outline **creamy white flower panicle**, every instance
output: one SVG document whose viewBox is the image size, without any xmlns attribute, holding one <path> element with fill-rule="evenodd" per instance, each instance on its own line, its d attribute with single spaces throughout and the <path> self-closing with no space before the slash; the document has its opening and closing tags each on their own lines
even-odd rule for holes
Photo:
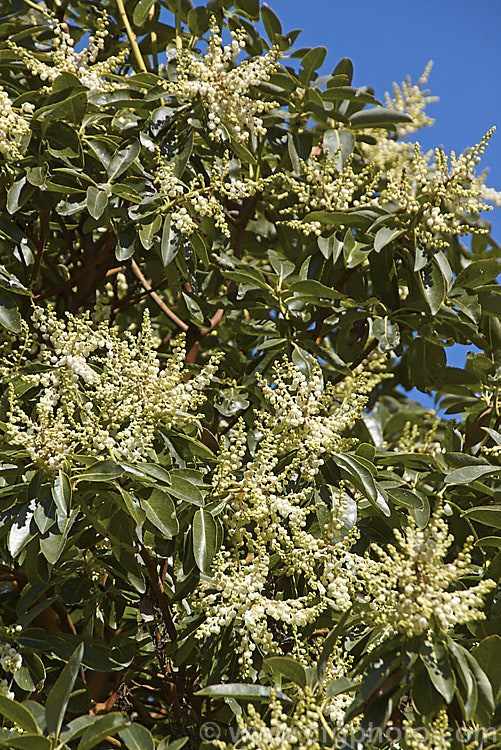
<svg viewBox="0 0 501 750">
<path fill-rule="evenodd" d="M 177 59 L 177 82 L 164 84 L 169 95 L 184 100 L 192 100 L 200 97 L 206 110 L 209 136 L 216 141 L 225 137 L 224 127 L 236 140 L 246 141 L 252 132 L 257 135 L 266 135 L 266 130 L 263 124 L 262 115 L 278 105 L 274 102 L 268 102 L 246 94 L 252 86 L 256 86 L 269 80 L 270 76 L 277 67 L 278 49 L 274 48 L 261 57 L 249 58 L 237 64 L 236 59 L 245 47 L 246 32 L 242 30 L 231 31 L 232 43 L 222 46 L 222 34 L 213 18 L 205 56 L 189 50 L 182 50 Z"/>
<path fill-rule="evenodd" d="M 444 632 L 456 625 L 485 618 L 482 608 L 484 596 L 496 586 L 494 581 L 487 579 L 467 589 L 459 589 L 460 581 L 467 573 L 471 564 L 470 550 L 474 539 L 468 539 L 464 549 L 451 564 L 445 562 L 446 553 L 454 540 L 438 510 L 432 517 L 425 529 L 420 530 L 411 517 L 403 532 L 394 531 L 398 546 L 390 545 L 385 549 L 376 544 L 371 544 L 371 549 L 380 559 L 375 561 L 369 557 L 358 560 L 357 570 L 369 608 L 368 623 L 410 636 L 423 634 L 431 627 L 433 618 Z"/>
<path fill-rule="evenodd" d="M 308 516 L 314 511 L 315 478 L 323 463 L 325 454 L 351 449 L 353 443 L 341 434 L 360 416 L 367 402 L 368 395 L 384 376 L 368 368 L 364 371 L 359 370 L 341 385 L 324 387 L 320 368 L 314 370 L 310 379 L 285 359 L 275 367 L 271 385 L 258 376 L 258 382 L 268 408 L 255 413 L 254 433 L 258 442 L 253 456 L 247 458 L 247 429 L 243 420 L 239 421 L 221 449 L 218 466 L 213 477 L 214 494 L 228 502 L 223 518 L 231 539 L 231 546 L 224 547 L 214 561 L 212 580 L 202 581 L 193 601 L 196 610 L 205 613 L 207 618 L 197 632 L 201 639 L 233 623 L 238 636 L 236 643 L 242 674 L 246 674 L 252 665 L 253 652 L 257 647 L 264 653 L 280 653 L 280 645 L 269 623 L 274 621 L 280 633 L 293 633 L 316 620 L 323 610 L 330 606 L 342 611 L 350 607 L 357 583 L 353 579 L 350 548 L 354 537 L 348 537 L 333 545 L 331 529 L 325 527 L 319 537 L 306 530 Z M 308 595 L 290 600 L 274 590 L 273 581 L 278 574 L 292 578 L 302 575 L 309 581 Z M 297 638 L 294 648 L 294 655 L 308 665 L 310 656 L 302 650 Z M 334 519 L 345 511 L 341 500 L 331 509 Z"/>
<path fill-rule="evenodd" d="M 28 142 L 30 133 L 30 125 L 29 121 L 25 115 L 30 115 L 33 111 L 33 105 L 26 101 L 21 108 L 21 112 L 16 110 L 7 92 L 0 85 L 0 155 L 7 161 L 11 162 L 16 160 L 22 158 L 23 144 L 26 146 Z"/>
<path fill-rule="evenodd" d="M 7 44 L 16 53 L 33 75 L 39 76 L 41 80 L 52 84 L 61 73 L 70 73 L 77 77 L 81 84 L 86 87 L 93 93 L 110 91 L 122 86 L 105 78 L 115 72 L 123 64 L 128 54 L 128 50 L 124 50 L 117 55 L 111 56 L 101 62 L 97 60 L 100 51 L 104 50 L 105 40 L 108 34 L 108 14 L 106 10 L 101 8 L 99 17 L 97 21 L 95 33 L 89 37 L 88 46 L 80 52 L 76 52 L 73 40 L 67 29 L 67 25 L 61 22 L 53 15 L 45 11 L 48 18 L 48 26 L 53 29 L 54 36 L 51 48 L 46 54 L 50 62 L 41 61 L 28 49 L 19 45 L 11 40 L 7 40 Z"/>
<path fill-rule="evenodd" d="M 222 160 L 216 160 L 212 166 L 210 185 L 206 185 L 202 175 L 195 175 L 187 185 L 174 174 L 174 164 L 166 163 L 158 149 L 157 156 L 157 167 L 155 171 L 155 181 L 160 193 L 164 195 L 166 202 L 164 208 L 165 213 L 170 212 L 176 231 L 187 236 L 198 228 L 201 218 L 212 217 L 217 228 L 227 237 L 231 236 L 228 220 L 228 214 L 225 204 L 229 201 L 240 201 L 253 195 L 259 190 L 263 189 L 268 180 L 264 179 L 255 180 L 244 176 L 240 179 L 230 176 L 231 166 L 230 153 L 226 150 Z"/>
<path fill-rule="evenodd" d="M 6 674 L 14 675 L 22 666 L 23 661 L 20 653 L 8 642 L 0 643 L 0 667 Z M 10 699 L 14 699 L 14 693 L 11 689 L 11 680 L 5 677 L 0 677 L 0 695 Z M 5 632 L 9 632 L 10 628 L 1 628 Z M 21 630 L 20 625 L 12 630 Z"/>
<path fill-rule="evenodd" d="M 66 313 L 66 321 L 58 319 L 53 311 L 36 308 L 32 317 L 39 341 L 38 361 L 44 366 L 43 371 L 24 375 L 28 386 L 38 388 L 39 395 L 34 415 L 28 414 L 15 394 L 11 391 L 7 435 L 12 443 L 24 447 L 34 462 L 49 469 L 57 469 L 66 459 L 73 458 L 79 453 L 96 456 L 111 456 L 118 460 L 142 460 L 152 445 L 157 429 L 176 429 L 198 422 L 196 408 L 205 401 L 204 391 L 210 383 L 217 368 L 217 357 L 213 357 L 200 373 L 186 383 L 184 376 L 184 340 L 181 335 L 173 345 L 171 354 L 162 366 L 155 351 L 156 346 L 148 314 L 144 315 L 140 336 L 127 335 L 123 338 L 104 321 L 96 325 L 87 314 L 79 318 Z"/>
</svg>

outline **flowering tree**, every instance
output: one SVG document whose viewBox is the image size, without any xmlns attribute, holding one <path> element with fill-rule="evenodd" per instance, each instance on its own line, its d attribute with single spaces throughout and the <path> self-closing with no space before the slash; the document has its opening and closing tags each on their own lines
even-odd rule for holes
<svg viewBox="0 0 501 750">
<path fill-rule="evenodd" d="M 499 664 L 500 476 L 501 260 L 482 213 L 501 198 L 476 170 L 492 132 L 463 154 L 423 153 L 411 136 L 431 121 L 425 112 L 427 69 L 418 84 L 402 83 L 381 104 L 370 87 L 352 87 L 352 61 L 342 59 L 330 75 L 319 75 L 327 50 L 295 48 L 298 31 L 285 33 L 273 10 L 256 0 L 209 0 L 206 7 L 193 7 L 190 0 L 111 0 L 107 3 L 18 0 L 0 17 L 0 315 L 2 351 L 0 502 L 0 747 L 45 750 L 223 748 L 467 748 L 495 746 L 501 683 Z M 447 420 L 403 395 L 413 387 L 436 394 Z M 446 348 L 456 343 L 474 345 L 463 370 L 447 365 Z"/>
</svg>

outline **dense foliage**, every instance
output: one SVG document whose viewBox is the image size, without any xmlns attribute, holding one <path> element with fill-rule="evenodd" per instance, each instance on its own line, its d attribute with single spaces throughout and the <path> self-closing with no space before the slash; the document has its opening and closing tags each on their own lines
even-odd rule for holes
<svg viewBox="0 0 501 750">
<path fill-rule="evenodd" d="M 189 0 L 110 0 L 106 3 L 17 0 L 0 5 L 0 299 L 2 398 L 0 416 L 0 747 L 45 750 L 221 748 L 470 748 L 499 746 L 501 602 L 496 592 L 501 564 L 501 399 L 500 255 L 482 213 L 501 199 L 476 169 L 492 132 L 463 154 L 423 153 L 411 135 L 432 122 L 425 112 L 427 69 L 419 83 L 403 82 L 381 104 L 370 87 L 352 87 L 353 63 L 343 58 L 330 75 L 319 75 L 327 50 L 297 48 L 298 31 L 285 33 L 275 13 L 257 0 L 213 0 L 195 9 Z M 403 395 L 414 387 L 437 396 L 444 419 Z M 447 365 L 447 349 L 458 343 L 472 346 L 464 370 Z"/>
</svg>

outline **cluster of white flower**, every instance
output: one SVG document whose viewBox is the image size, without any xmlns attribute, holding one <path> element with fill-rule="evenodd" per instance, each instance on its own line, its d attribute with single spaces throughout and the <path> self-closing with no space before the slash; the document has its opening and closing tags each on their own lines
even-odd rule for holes
<svg viewBox="0 0 501 750">
<path fill-rule="evenodd" d="M 4 643 L 0 643 L 0 665 L 4 672 L 15 674 L 22 666 L 22 655 L 14 649 L 9 642 Z M 0 678 L 0 695 L 12 699 L 14 698 L 14 694 L 10 689 L 10 684 L 8 680 L 4 678 Z"/>
<path fill-rule="evenodd" d="M 264 56 L 244 60 L 238 65 L 234 62 L 245 47 L 245 31 L 231 31 L 232 43 L 223 47 L 221 32 L 213 18 L 206 54 L 202 55 L 184 49 L 177 59 L 177 79 L 175 83 L 165 82 L 165 88 L 170 95 L 182 100 L 193 100 L 200 97 L 207 112 L 207 125 L 210 137 L 215 140 L 224 139 L 226 129 L 236 140 L 243 141 L 248 139 L 251 133 L 265 135 L 266 131 L 263 125 L 262 115 L 277 105 L 273 102 L 269 102 L 246 95 L 250 87 L 257 86 L 268 80 L 277 66 L 278 49 L 274 48 Z"/>
<path fill-rule="evenodd" d="M 412 424 L 409 420 L 404 424 L 400 437 L 393 445 L 392 449 L 394 452 L 407 453 L 416 453 L 436 455 L 446 452 L 440 440 L 436 440 L 436 433 L 441 423 L 439 418 L 435 416 L 430 426 L 427 422 L 424 436 L 418 424 Z M 385 442 L 385 448 L 389 444 Z M 431 411 L 431 416 L 435 413 Z"/>
<path fill-rule="evenodd" d="M 39 389 L 35 414 L 29 417 L 19 397 L 11 390 L 7 433 L 11 443 L 23 446 L 35 463 L 55 470 L 67 459 L 81 453 L 99 456 L 104 453 L 119 460 L 140 461 L 151 448 L 157 429 L 177 429 L 187 424 L 196 424 L 198 419 L 194 410 L 206 400 L 203 392 L 211 381 L 217 368 L 217 358 L 212 358 L 200 373 L 186 383 L 184 376 L 184 339 L 180 336 L 173 346 L 172 354 L 162 366 L 157 356 L 149 316 L 145 313 L 140 336 L 136 338 L 129 334 L 123 339 L 105 322 L 93 324 L 88 315 L 78 318 L 67 313 L 67 322 L 59 320 L 53 311 L 36 308 L 32 319 L 38 332 L 39 348 L 37 362 L 44 366 L 41 372 L 28 372 L 25 376 L 27 386 Z"/>
<path fill-rule="evenodd" d="M 417 83 L 413 85 L 409 76 L 400 85 L 393 83 L 393 96 L 386 92 L 385 97 L 385 103 L 388 108 L 408 115 L 412 118 L 412 122 L 406 123 L 399 123 L 396 127 L 397 137 L 402 138 L 424 127 L 433 125 L 434 120 L 427 115 L 425 111 L 427 104 L 439 101 L 438 97 L 429 95 L 430 91 L 421 89 L 427 82 L 432 68 L 433 62 L 429 61 Z"/>
<path fill-rule="evenodd" d="M 309 380 L 294 364 L 284 360 L 274 367 L 271 385 L 258 376 L 258 383 L 268 408 L 255 413 L 254 434 L 258 443 L 252 456 L 247 458 L 247 427 L 243 420 L 238 421 L 221 450 L 217 467 L 212 480 L 215 495 L 228 502 L 223 520 L 230 532 L 231 546 L 224 547 L 214 562 L 212 578 L 202 582 L 194 598 L 194 608 L 206 614 L 207 619 L 198 632 L 200 637 L 208 636 L 233 622 L 238 636 L 236 645 L 244 675 L 250 670 L 256 646 L 264 653 L 280 652 L 280 641 L 270 622 L 282 633 L 293 633 L 314 621 L 325 608 L 330 606 L 343 611 L 350 607 L 357 584 L 353 579 L 350 548 L 353 541 L 351 535 L 333 545 L 331 529 L 324 527 L 319 537 L 306 530 L 308 517 L 314 510 L 313 497 L 315 480 L 326 454 L 350 449 L 353 443 L 341 434 L 362 414 L 369 394 L 383 376 L 371 370 L 359 371 L 341 385 L 324 387 L 320 368 L 316 369 Z M 290 577 L 302 575 L 309 581 L 308 595 L 294 599 L 283 599 L 274 593 L 274 582 L 281 574 Z M 341 500 L 330 508 L 334 521 L 345 511 Z M 297 658 L 309 662 L 297 639 L 293 651 Z"/>
<path fill-rule="evenodd" d="M 22 657 L 10 643 L 2 643 L 0 646 L 0 665 L 5 672 L 15 673 L 22 667 Z"/>
<path fill-rule="evenodd" d="M 378 562 L 367 556 L 358 562 L 358 574 L 366 596 L 369 609 L 368 622 L 410 636 L 424 634 L 431 626 L 434 619 L 444 632 L 458 624 L 485 618 L 481 609 L 485 595 L 496 586 L 493 580 L 485 580 L 467 589 L 457 588 L 462 577 L 466 574 L 471 563 L 470 549 L 473 541 L 468 540 L 464 549 L 451 564 L 443 562 L 454 538 L 448 534 L 447 524 L 437 511 L 424 530 L 419 529 L 411 517 L 403 532 L 394 531 L 399 548 L 389 544 L 385 550 L 376 544 L 371 544 L 371 550 L 379 556 Z"/>
<path fill-rule="evenodd" d="M 22 154 L 29 141 L 30 133 L 30 123 L 23 114 L 31 115 L 33 106 L 26 102 L 21 109 L 21 113 L 15 110 L 12 102 L 6 91 L 0 85 L 0 153 L 6 161 L 13 161 L 22 158 Z"/>
<path fill-rule="evenodd" d="M 301 161 L 301 177 L 296 177 L 291 174 L 282 173 L 280 176 L 285 188 L 296 196 L 299 203 L 305 206 L 310 210 L 322 210 L 341 211 L 353 207 L 365 206 L 371 203 L 374 192 L 377 188 L 378 174 L 371 165 L 365 167 L 361 170 L 355 170 L 349 159 L 340 172 L 334 156 L 330 154 L 312 155 L 307 162 Z M 282 209 L 281 214 L 287 213 L 290 209 Z"/>
<path fill-rule="evenodd" d="M 432 721 L 426 721 L 424 726 L 417 727 L 407 720 L 403 720 L 403 727 L 405 738 L 405 746 L 406 750 L 449 750 L 452 746 L 452 733 L 449 727 L 450 722 L 445 709 L 442 709 Z M 469 745 L 470 750 L 476 750 L 479 746 L 475 743 L 473 747 Z"/>
<path fill-rule="evenodd" d="M 11 40 L 7 40 L 8 45 L 24 63 L 30 72 L 34 75 L 39 76 L 42 81 L 53 83 L 61 73 L 70 73 L 77 77 L 81 84 L 89 89 L 93 93 L 113 90 L 121 85 L 105 78 L 114 73 L 124 62 L 128 54 L 127 49 L 102 61 L 97 61 L 98 53 L 104 49 L 105 39 L 108 34 L 108 13 L 102 9 L 96 25 L 96 33 L 89 38 L 88 46 L 78 53 L 75 49 L 75 44 L 67 29 L 66 24 L 62 23 L 52 14 L 46 13 L 48 18 L 48 25 L 53 31 L 54 36 L 51 49 L 47 53 L 50 62 L 45 62 L 39 59 L 28 49 L 19 45 Z"/>
<path fill-rule="evenodd" d="M 227 238 L 231 234 L 224 205 L 228 201 L 240 201 L 253 195 L 264 188 L 266 180 L 255 180 L 248 178 L 238 179 L 230 176 L 231 167 L 230 154 L 226 151 L 221 162 L 213 167 L 210 185 L 206 186 L 202 177 L 198 174 L 186 186 L 174 173 L 174 166 L 163 161 L 160 152 L 157 156 L 158 165 L 155 172 L 155 183 L 159 186 L 159 191 L 169 199 L 164 211 L 170 211 L 176 230 L 182 234 L 191 234 L 197 227 L 201 219 L 208 216 L 213 218 L 216 226 Z"/>
</svg>

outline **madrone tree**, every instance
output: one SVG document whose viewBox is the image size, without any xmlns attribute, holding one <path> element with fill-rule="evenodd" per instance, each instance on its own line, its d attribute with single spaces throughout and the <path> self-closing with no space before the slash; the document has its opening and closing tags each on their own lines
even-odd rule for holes
<svg viewBox="0 0 501 750">
<path fill-rule="evenodd" d="M 296 31 L 285 33 L 273 10 L 255 0 L 212 0 L 197 8 L 188 0 L 110 0 L 104 3 L 18 0 L 3 3 L 0 24 L 0 322 L 2 326 L 0 480 L 0 747 L 42 750 L 225 748 L 496 748 L 501 676 L 499 665 L 500 477 L 501 261 L 482 214 L 500 199 L 477 168 L 492 132 L 463 154 L 423 153 L 413 134 L 431 121 L 425 112 L 428 68 L 416 86 L 408 80 L 380 101 L 371 87 L 352 87 L 353 64 L 343 58 L 330 75 L 319 75 L 327 50 L 298 48 Z M 437 395 L 444 419 L 403 395 L 413 387 Z M 446 350 L 456 343 L 473 346 L 463 370 L 447 365 Z"/>
</svg>

